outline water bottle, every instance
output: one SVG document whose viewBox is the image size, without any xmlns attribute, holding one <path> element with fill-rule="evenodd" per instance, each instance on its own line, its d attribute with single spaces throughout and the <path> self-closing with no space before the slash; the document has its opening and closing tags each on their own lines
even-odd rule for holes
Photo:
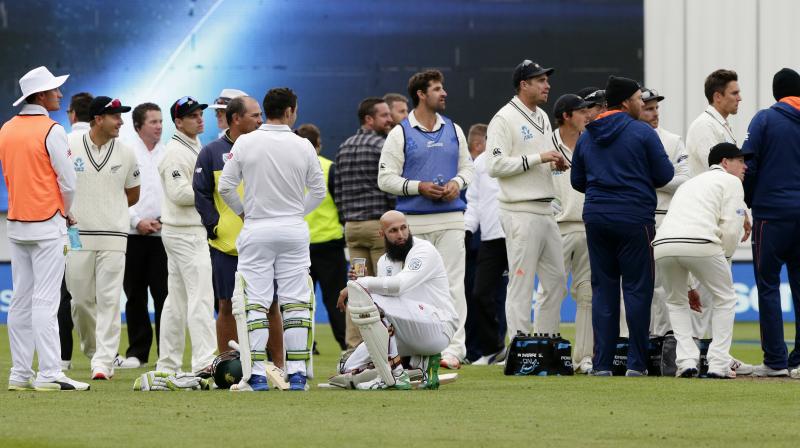
<svg viewBox="0 0 800 448">
<path fill-rule="evenodd" d="M 81 245 L 79 230 L 77 226 L 73 225 L 68 227 L 68 235 L 71 249 L 78 250 L 82 249 L 82 243 Z"/>
</svg>

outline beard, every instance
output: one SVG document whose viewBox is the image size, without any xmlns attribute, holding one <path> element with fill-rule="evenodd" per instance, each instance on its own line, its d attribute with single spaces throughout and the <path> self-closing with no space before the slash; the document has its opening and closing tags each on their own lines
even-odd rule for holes
<svg viewBox="0 0 800 448">
<path fill-rule="evenodd" d="M 400 245 L 391 243 L 388 239 L 384 236 L 387 258 L 391 261 L 396 262 L 400 262 L 404 263 L 407 256 L 413 246 L 413 236 L 409 231 L 409 235 L 405 243 Z"/>
</svg>

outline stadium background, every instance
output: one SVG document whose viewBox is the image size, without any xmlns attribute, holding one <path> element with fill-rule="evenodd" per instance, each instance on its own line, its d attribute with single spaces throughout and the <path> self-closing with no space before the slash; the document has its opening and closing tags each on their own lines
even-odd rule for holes
<svg viewBox="0 0 800 448">
<path fill-rule="evenodd" d="M 407 78 L 419 69 L 434 67 L 444 71 L 448 102 L 447 114 L 464 127 L 486 121 L 513 94 L 509 72 L 525 57 L 555 68 L 547 113 L 558 96 L 588 85 L 603 86 L 608 74 L 624 74 L 657 89 L 668 98 L 663 104 L 662 125 L 684 135 L 689 123 L 705 107 L 701 83 L 706 74 L 719 66 L 738 70 L 744 98 L 738 115 L 730 120 L 741 143 L 752 113 L 771 104 L 770 77 L 779 68 L 800 60 L 800 48 L 784 35 L 800 12 L 800 2 L 739 0 L 690 1 L 628 0 L 520 1 L 488 0 L 389 1 L 191 0 L 172 2 L 145 0 L 131 2 L 0 1 L 0 121 L 5 122 L 17 111 L 10 105 L 19 95 L 18 78 L 31 68 L 44 64 L 56 74 L 72 74 L 63 88 L 62 110 L 52 115 L 69 130 L 66 111 L 70 95 L 82 91 L 115 97 L 130 105 L 152 100 L 166 110 L 175 99 L 188 94 L 210 103 L 223 87 L 241 88 L 260 100 L 268 87 L 290 86 L 300 97 L 298 123 L 316 123 L 322 130 L 324 155 L 333 158 L 340 143 L 358 128 L 355 110 L 360 98 L 392 92 L 404 93 Z M 747 244 L 742 246 L 733 269 L 738 295 L 737 320 L 757 320 L 757 298 Z M 0 226 L 0 323 L 4 323 L 11 294 L 11 278 L 4 224 Z M 793 320 L 791 297 L 784 273 L 782 292 L 784 319 Z M 205 144 L 218 133 L 212 112 L 206 112 Z M 566 300 L 561 314 L 565 322 L 574 318 L 574 302 Z M 4 184 L 0 189 L 1 220 L 5 221 L 6 195 Z M 128 115 L 122 138 L 134 135 Z M 317 321 L 327 321 L 323 306 L 317 306 Z M 164 139 L 170 136 L 174 127 L 165 120 Z"/>
</svg>

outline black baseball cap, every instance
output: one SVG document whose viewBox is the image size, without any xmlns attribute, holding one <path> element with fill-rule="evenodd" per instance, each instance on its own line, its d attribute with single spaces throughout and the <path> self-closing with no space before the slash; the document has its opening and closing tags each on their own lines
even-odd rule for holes
<svg viewBox="0 0 800 448">
<path fill-rule="evenodd" d="M 732 158 L 743 157 L 745 161 L 751 159 L 753 155 L 752 153 L 745 154 L 734 144 L 726 142 L 722 142 L 712 147 L 708 157 L 708 162 L 709 166 L 721 163 L 724 158 Z"/>
<path fill-rule="evenodd" d="M 594 103 L 585 101 L 584 99 L 577 95 L 573 94 L 565 94 L 558 98 L 554 106 L 554 114 L 556 118 L 562 117 L 562 114 L 585 108 L 592 107 Z"/>
<path fill-rule="evenodd" d="M 91 117 L 108 114 L 125 113 L 130 111 L 131 107 L 127 106 L 123 106 L 119 99 L 115 99 L 105 96 L 99 96 L 92 99 L 89 108 L 89 110 Z"/>
<path fill-rule="evenodd" d="M 203 104 L 191 96 L 184 96 L 176 101 L 170 108 L 170 114 L 173 121 L 177 118 L 182 118 L 198 109 L 203 110 L 207 108 L 208 104 Z"/>
<path fill-rule="evenodd" d="M 641 98 L 643 102 L 655 101 L 659 102 L 665 99 L 665 97 L 661 95 L 655 89 L 641 88 L 642 94 Z"/>
<path fill-rule="evenodd" d="M 516 66 L 514 70 L 512 79 L 515 90 L 521 81 L 536 77 L 544 74 L 549 76 L 554 72 L 554 68 L 545 68 L 535 62 L 526 59 Z"/>
</svg>

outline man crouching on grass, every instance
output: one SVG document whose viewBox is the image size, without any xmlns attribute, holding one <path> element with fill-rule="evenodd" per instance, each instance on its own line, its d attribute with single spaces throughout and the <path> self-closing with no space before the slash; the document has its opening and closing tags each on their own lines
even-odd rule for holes
<svg viewBox="0 0 800 448">
<path fill-rule="evenodd" d="M 448 280 L 442 259 L 432 244 L 412 236 L 404 215 L 396 211 L 388 211 L 380 219 L 381 233 L 385 240 L 386 253 L 378 260 L 377 277 L 363 277 L 355 279 L 351 272 L 351 280 L 346 288 L 341 291 L 337 307 L 344 311 L 346 299 L 351 317 L 361 334 L 363 341 L 348 358 L 341 363 L 338 375 L 331 378 L 331 383 L 340 387 L 363 389 L 411 389 L 410 377 L 399 361 L 401 356 L 411 356 L 411 367 L 422 370 L 426 388 L 438 388 L 438 371 L 440 353 L 448 346 L 458 326 L 458 317 L 450 299 Z"/>
<path fill-rule="evenodd" d="M 733 285 L 729 262 L 741 238 L 746 209 L 742 184 L 746 169 L 745 160 L 751 157 L 742 153 L 733 143 L 720 143 L 712 148 L 708 157 L 709 170 L 689 180 L 679 187 L 673 198 L 668 211 L 653 240 L 654 258 L 665 289 L 670 321 L 677 341 L 676 358 L 678 377 L 690 378 L 698 375 L 699 350 L 693 339 L 691 310 L 701 312 L 699 299 L 687 298 L 690 272 L 704 285 L 713 298 L 712 342 L 708 350 L 708 377 L 724 379 L 737 377 L 731 365 L 730 351 L 737 298 Z"/>
</svg>

